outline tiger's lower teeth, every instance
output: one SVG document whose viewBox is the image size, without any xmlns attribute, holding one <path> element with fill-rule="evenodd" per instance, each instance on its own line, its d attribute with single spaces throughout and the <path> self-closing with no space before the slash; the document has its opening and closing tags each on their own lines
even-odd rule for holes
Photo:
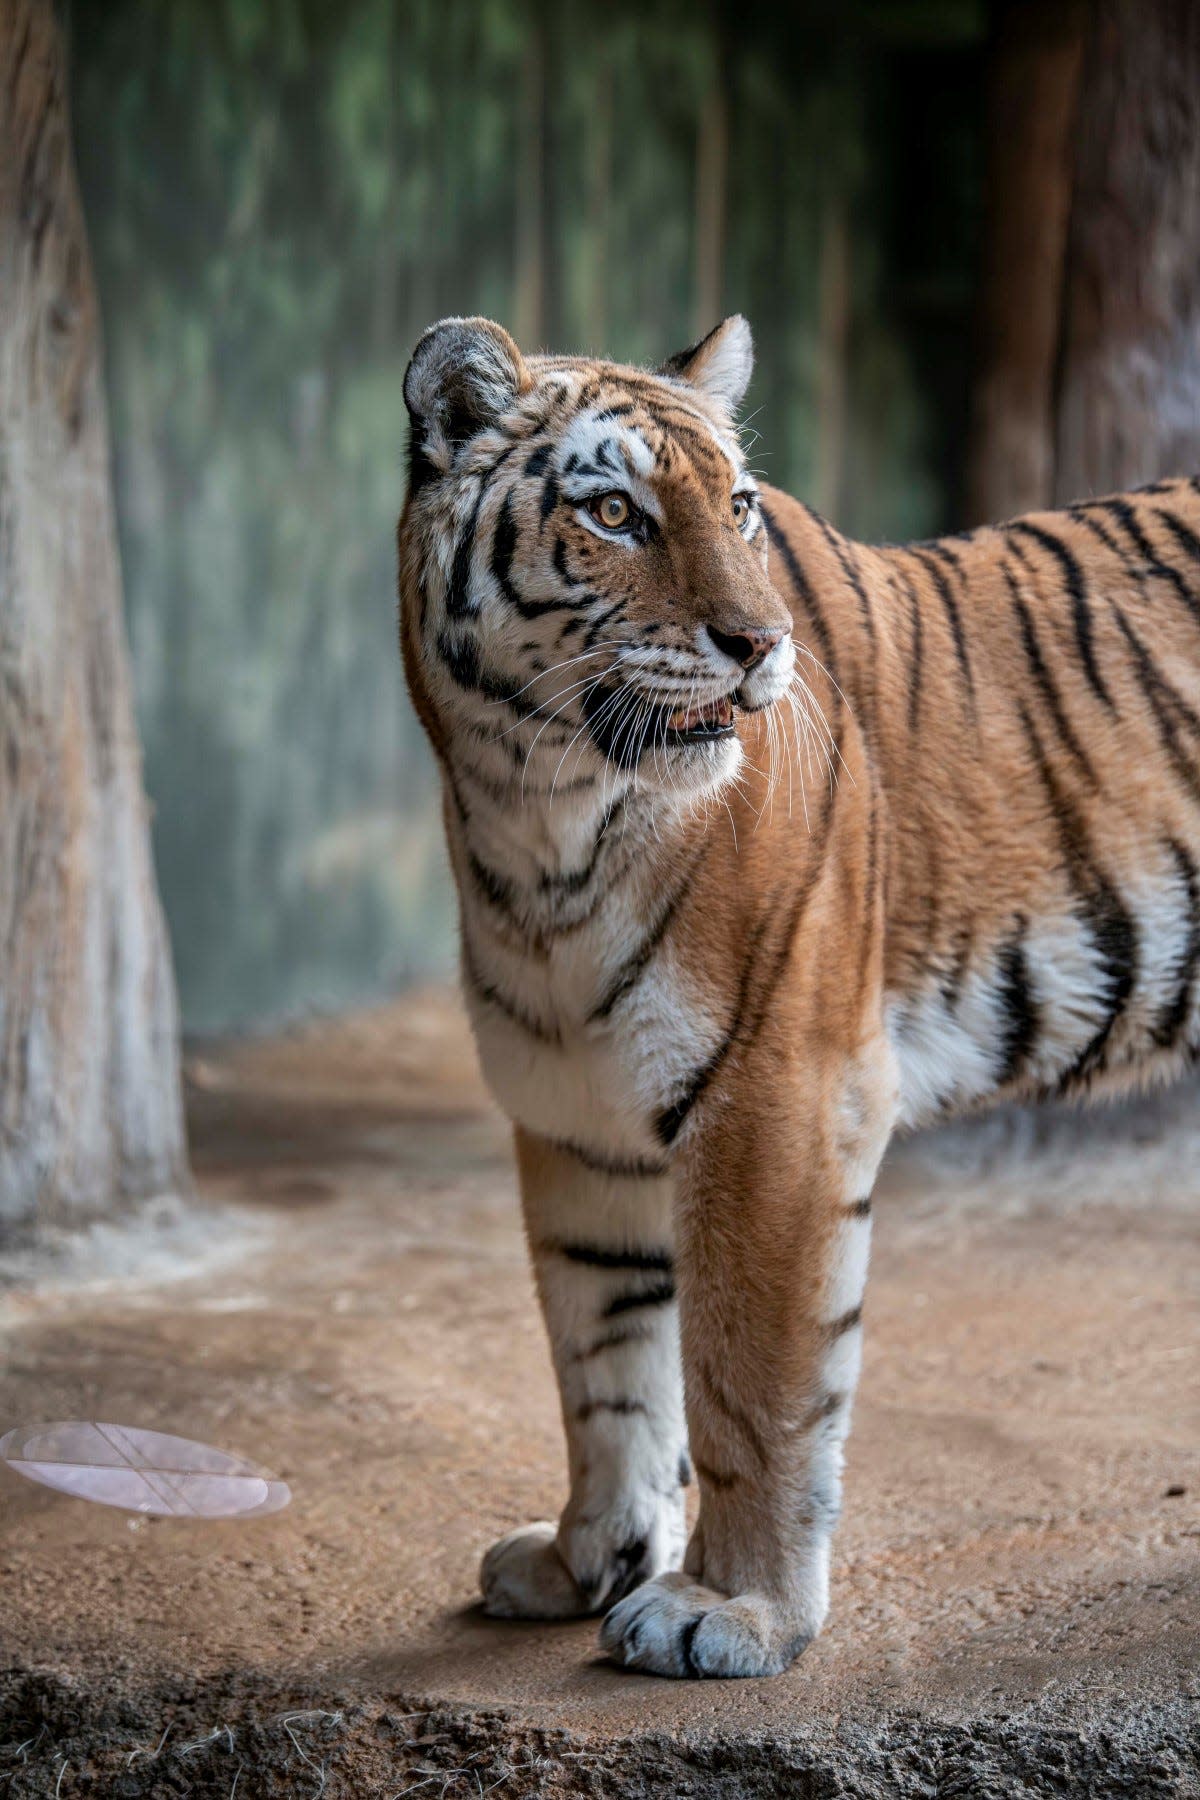
<svg viewBox="0 0 1200 1800">
<path fill-rule="evenodd" d="M 671 715 L 670 725 L 673 730 L 684 732 L 706 729 L 714 729 L 729 722 L 729 709 L 717 706 L 694 713 L 676 712 Z"/>
</svg>

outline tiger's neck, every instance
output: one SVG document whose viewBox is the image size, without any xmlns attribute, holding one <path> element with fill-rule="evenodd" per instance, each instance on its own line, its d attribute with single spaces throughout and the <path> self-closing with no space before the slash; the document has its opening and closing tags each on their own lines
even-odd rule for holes
<svg viewBox="0 0 1200 1800">
<path fill-rule="evenodd" d="M 607 897 L 616 895 L 636 875 L 637 885 L 652 883 L 677 861 L 702 825 L 693 806 L 674 798 L 642 790 L 626 778 L 578 780 L 562 791 L 543 779 L 545 771 L 531 772 L 529 780 L 500 781 L 465 757 L 456 759 L 452 750 L 446 771 L 448 835 L 461 891 L 527 933 L 532 942 L 574 932 L 598 918 Z"/>
</svg>

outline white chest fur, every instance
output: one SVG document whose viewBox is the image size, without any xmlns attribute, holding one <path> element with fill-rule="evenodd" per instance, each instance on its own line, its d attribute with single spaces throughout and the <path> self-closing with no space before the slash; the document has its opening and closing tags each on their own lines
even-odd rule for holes
<svg viewBox="0 0 1200 1800">
<path fill-rule="evenodd" d="M 542 932 L 513 930 L 478 881 L 478 856 L 511 884 L 511 897 L 534 913 L 545 892 L 545 874 L 530 869 L 523 844 L 509 845 L 497 831 L 477 856 L 474 880 L 469 862 L 472 847 L 464 837 L 454 856 L 461 878 L 465 989 L 486 1080 L 507 1114 L 532 1132 L 594 1152 L 600 1159 L 638 1163 L 663 1163 L 666 1153 L 654 1123 L 722 1038 L 724 1023 L 697 972 L 686 961 L 686 943 L 662 928 L 682 858 L 677 854 L 659 860 L 657 849 L 618 836 L 604 846 L 589 882 L 572 889 L 555 917 L 548 901 L 547 922 Z M 577 847 L 573 867 L 587 867 L 587 859 Z"/>
</svg>

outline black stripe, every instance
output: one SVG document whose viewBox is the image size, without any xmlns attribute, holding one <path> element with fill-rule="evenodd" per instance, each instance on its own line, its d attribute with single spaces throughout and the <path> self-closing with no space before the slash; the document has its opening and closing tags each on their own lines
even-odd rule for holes
<svg viewBox="0 0 1200 1800">
<path fill-rule="evenodd" d="M 655 1334 L 651 1328 L 634 1326 L 625 1328 L 615 1328 L 602 1336 L 586 1348 L 576 1351 L 571 1359 L 575 1363 L 587 1361 L 610 1350 L 632 1343 L 643 1343 L 652 1341 Z"/>
<path fill-rule="evenodd" d="M 859 1218 L 865 1218 L 870 1216 L 872 1209 L 872 1200 L 869 1195 L 858 1199 L 844 1207 L 843 1211 L 849 1216 Z"/>
<path fill-rule="evenodd" d="M 524 466 L 524 474 L 529 477 L 536 477 L 541 475 L 545 472 L 552 453 L 552 445 L 547 443 L 538 447 L 531 453 Z"/>
<path fill-rule="evenodd" d="M 619 614 L 624 618 L 624 602 L 619 599 L 592 620 L 585 639 L 585 646 L 589 649 L 595 648 L 603 631 L 613 617 Z M 588 603 L 594 602 L 598 596 L 588 595 Z"/>
<path fill-rule="evenodd" d="M 662 942 L 683 900 L 691 888 L 697 864 L 703 855 L 703 851 L 694 859 L 683 881 L 671 896 L 655 924 L 634 953 L 624 963 L 602 998 L 587 1016 L 586 1023 L 591 1024 L 607 1018 L 618 1003 L 634 989 Z"/>
<path fill-rule="evenodd" d="M 596 423 L 602 423 L 632 414 L 637 408 L 632 401 L 613 405 L 595 413 L 593 417 Z"/>
<path fill-rule="evenodd" d="M 672 1145 L 692 1109 L 719 1069 L 732 1048 L 741 1025 L 758 951 L 769 922 L 769 915 L 763 915 L 752 933 L 747 953 L 743 961 L 731 1022 L 724 1037 L 708 1059 L 691 1072 L 674 1100 L 660 1111 L 655 1120 L 655 1131 L 664 1148 Z"/>
<path fill-rule="evenodd" d="M 693 1459 L 696 1472 L 702 1481 L 719 1490 L 727 1490 L 738 1484 L 742 1479 L 741 1475 L 735 1471 L 724 1472 L 714 1469 L 697 1455 L 693 1454 Z"/>
<path fill-rule="evenodd" d="M 598 829 L 588 861 L 582 868 L 565 873 L 554 874 L 543 871 L 539 878 L 539 886 L 542 892 L 570 896 L 582 892 L 593 878 L 609 830 L 616 816 L 616 812 L 608 812 L 604 816 Z"/>
<path fill-rule="evenodd" d="M 1193 562 L 1200 564 L 1200 537 L 1171 511 L 1165 507 L 1151 508 L 1152 516 L 1156 517 L 1167 527 L 1181 547 Z"/>
<path fill-rule="evenodd" d="M 674 1300 L 676 1291 L 674 1280 L 666 1279 L 643 1289 L 629 1291 L 612 1298 L 604 1309 L 602 1317 L 612 1318 L 640 1308 L 666 1305 Z"/>
<path fill-rule="evenodd" d="M 939 991 L 948 1011 L 953 1012 L 958 1002 L 970 963 L 974 945 L 970 926 L 964 925 L 957 929 L 953 960 Z"/>
<path fill-rule="evenodd" d="M 1197 972 L 1200 967 L 1200 879 L 1195 861 L 1184 847 L 1172 838 L 1167 841 L 1186 895 L 1188 923 L 1186 940 L 1179 960 L 1176 992 L 1161 1014 L 1151 1033 L 1155 1045 L 1162 1049 L 1174 1048 L 1189 1019 L 1192 1008 Z"/>
<path fill-rule="evenodd" d="M 1135 987 L 1138 967 L 1138 944 L 1135 923 L 1114 889 L 1105 882 L 1098 881 L 1095 890 L 1083 898 L 1079 911 L 1091 934 L 1102 962 L 1109 988 L 1107 1015 L 1089 1043 L 1082 1050 L 1059 1084 L 1064 1091 L 1074 1083 L 1084 1079 L 1100 1066 L 1111 1034 L 1124 1011 Z"/>
<path fill-rule="evenodd" d="M 1059 1081 L 1058 1092 L 1065 1092 L 1083 1081 L 1100 1066 L 1111 1034 L 1123 1014 L 1136 985 L 1138 965 L 1138 942 L 1135 922 L 1116 891 L 1096 863 L 1084 824 L 1047 758 L 1036 729 L 1025 708 L 1021 709 L 1022 719 L 1058 836 L 1068 877 L 1075 890 L 1075 916 L 1090 934 L 1102 965 L 1107 989 L 1105 1019 Z"/>
<path fill-rule="evenodd" d="M 607 1413 L 625 1416 L 637 1414 L 648 1415 L 648 1408 L 642 1400 L 621 1398 L 613 1400 L 597 1399 L 582 1403 L 576 1410 L 575 1417 L 579 1422 L 585 1422 L 596 1413 Z"/>
<path fill-rule="evenodd" d="M 561 597 L 543 601 L 530 601 L 521 594 L 511 579 L 512 563 L 517 541 L 517 527 L 512 505 L 512 493 L 506 491 L 495 523 L 490 561 L 490 571 L 507 602 L 524 618 L 531 619 L 564 609 L 567 604 Z"/>
<path fill-rule="evenodd" d="M 606 1270 L 637 1270 L 651 1272 L 670 1273 L 673 1269 L 673 1259 L 669 1251 L 662 1249 L 640 1250 L 629 1247 L 621 1248 L 607 1247 L 592 1243 L 554 1242 L 546 1247 L 571 1262 Z"/>
<path fill-rule="evenodd" d="M 706 1061 L 691 1072 L 674 1100 L 661 1110 L 655 1121 L 655 1131 L 664 1147 L 673 1144 L 689 1114 L 727 1058 L 736 1043 L 747 1046 L 754 1041 L 793 946 L 794 940 L 824 865 L 824 851 L 840 786 L 824 791 L 821 821 L 810 841 L 810 862 L 791 906 L 753 1009 L 749 1005 L 751 982 L 760 960 L 759 950 L 775 913 L 769 904 L 750 935 L 740 972 L 733 1010 L 725 1035 Z M 840 742 L 835 743 L 835 756 L 840 754 Z"/>
<path fill-rule="evenodd" d="M 708 1397 L 714 1406 L 737 1431 L 762 1467 L 766 1468 L 769 1461 L 768 1452 L 759 1427 L 744 1407 L 725 1393 L 712 1365 L 702 1360 L 698 1372 Z"/>
<path fill-rule="evenodd" d="M 594 446 L 593 453 L 596 463 L 615 476 L 622 476 L 625 472 L 617 454 L 615 440 L 610 436 L 606 436 Z"/>
<path fill-rule="evenodd" d="M 1195 735 L 1200 736 L 1200 718 L 1161 673 L 1150 654 L 1118 607 L 1113 603 L 1113 614 L 1131 653 L 1140 686 L 1153 715 L 1160 739 L 1175 770 L 1194 798 L 1200 800 L 1200 772 L 1190 759 L 1179 738 L 1178 719 L 1182 719 Z"/>
<path fill-rule="evenodd" d="M 862 1323 L 862 1305 L 860 1304 L 824 1326 L 824 1336 L 832 1342 L 856 1328 Z"/>
<path fill-rule="evenodd" d="M 1019 520 L 1007 527 L 1009 535 L 1018 532 L 1038 544 L 1056 559 L 1063 574 L 1071 601 L 1076 640 L 1086 676 L 1094 692 L 1109 710 L 1115 714 L 1116 708 L 1098 667 L 1093 639 L 1093 623 L 1082 568 L 1072 551 L 1060 538 L 1027 520 Z M 1018 558 L 1029 567 L 1018 547 L 1013 546 Z"/>
<path fill-rule="evenodd" d="M 443 630 L 436 639 L 436 650 L 450 677 L 463 691 L 477 693 L 489 700 L 506 705 L 521 719 L 531 718 L 538 710 L 537 704 L 521 694 L 511 690 L 483 668 L 479 645 L 473 637 L 452 637 Z"/>
<path fill-rule="evenodd" d="M 939 566 L 938 555 L 949 556 L 939 546 L 932 544 L 926 547 L 914 546 L 911 552 L 931 576 L 945 612 L 951 632 L 955 653 L 966 688 L 969 707 L 973 713 L 975 705 L 975 687 L 959 605 L 943 568 Z"/>
<path fill-rule="evenodd" d="M 566 566 L 566 557 L 567 547 L 565 541 L 560 537 L 556 539 L 553 555 L 553 565 L 556 572 L 567 587 L 577 587 L 582 584 L 579 579 L 570 574 Z"/>
<path fill-rule="evenodd" d="M 915 585 L 907 572 L 897 568 L 895 572 L 909 600 L 912 641 L 910 649 L 908 680 L 908 701 L 907 712 L 909 731 L 914 732 L 918 729 L 923 672 L 923 619 L 919 597 Z"/>
<path fill-rule="evenodd" d="M 517 891 L 509 881 L 483 863 L 473 851 L 468 850 L 467 860 L 469 873 L 485 900 L 515 922 L 518 917 L 519 901 Z"/>
<path fill-rule="evenodd" d="M 539 508 L 540 523 L 543 527 L 558 504 L 559 490 L 557 479 L 552 470 L 546 478 L 542 491 Z"/>
<path fill-rule="evenodd" d="M 1003 1012 L 1004 1022 L 997 1085 L 1003 1086 L 1015 1080 L 1023 1071 L 1036 1046 L 1040 1029 L 1040 1011 L 1033 993 L 1024 942 L 1027 921 L 1019 916 L 1012 936 L 1001 946 L 998 955 L 1000 985 L 998 997 Z"/>
<path fill-rule="evenodd" d="M 1157 551 L 1140 526 L 1136 516 L 1124 501 L 1109 500 L 1085 503 L 1073 511 L 1073 516 L 1116 556 L 1125 574 L 1146 594 L 1149 579 L 1155 577 L 1166 581 L 1186 608 L 1194 622 L 1200 623 L 1200 598 L 1189 587 L 1177 569 L 1162 561 Z M 1121 524 L 1138 553 L 1139 561 L 1115 538 L 1102 521 L 1092 516 L 1093 509 L 1102 509 Z M 1153 509 L 1151 515 L 1166 520 L 1166 515 Z"/>
<path fill-rule="evenodd" d="M 1130 502 L 1120 497 L 1111 497 L 1091 503 L 1091 510 L 1101 511 L 1118 521 L 1146 565 L 1149 573 L 1167 581 L 1194 616 L 1198 616 L 1197 600 L 1176 568 L 1163 562 L 1156 549 L 1142 528 L 1135 510 Z"/>
<path fill-rule="evenodd" d="M 688 1676 L 694 1679 L 702 1678 L 703 1674 L 695 1660 L 692 1646 L 699 1627 L 706 1615 L 702 1612 L 685 1623 L 680 1633 L 679 1646 L 685 1670 Z"/>
<path fill-rule="evenodd" d="M 828 627 L 803 568 L 786 534 L 773 513 L 768 511 L 760 496 L 759 509 L 769 530 L 771 547 L 779 545 L 789 578 L 797 593 L 819 644 L 821 659 L 827 673 L 836 683 L 836 672 L 832 638 Z M 836 685 L 832 699 L 836 708 L 842 703 Z"/>
<path fill-rule="evenodd" d="M 446 597 L 446 612 L 452 618 L 463 617 L 471 611 L 470 580 L 472 559 L 483 493 L 482 487 L 476 498 L 470 521 L 460 534 L 455 547 Z"/>
<path fill-rule="evenodd" d="M 759 949 L 774 915 L 769 906 L 754 927 L 738 977 L 738 990 L 725 1036 L 707 1059 L 688 1076 L 675 1099 L 659 1112 L 654 1124 L 658 1139 L 666 1148 L 674 1144 L 690 1113 L 736 1044 L 753 1044 L 784 968 L 824 864 L 824 851 L 839 787 L 824 792 L 819 830 L 813 834 L 810 865 L 793 901 L 754 1009 L 750 1013 L 750 983 L 759 958 Z"/>
<path fill-rule="evenodd" d="M 1098 780 L 1093 766 L 1068 719 L 1058 688 L 1043 657 L 1032 616 L 1022 597 L 1016 578 L 1006 560 L 1002 569 L 1017 614 L 1023 649 L 1037 685 L 1049 712 L 1059 738 L 1091 785 L 1098 786 Z"/>
<path fill-rule="evenodd" d="M 620 1179 L 660 1179 L 669 1172 L 669 1163 L 633 1158 L 624 1158 L 593 1149 L 570 1140 L 550 1139 L 552 1147 L 569 1156 L 591 1171 Z"/>
<path fill-rule="evenodd" d="M 867 635 L 873 646 L 875 642 L 875 623 L 869 598 L 849 546 L 837 531 L 819 514 L 805 505 L 804 510 L 824 536 L 857 598 Z"/>
<path fill-rule="evenodd" d="M 820 1423 L 834 1415 L 845 1404 L 846 1394 L 832 1392 L 825 1395 L 813 1405 L 802 1421 L 799 1428 L 801 1432 L 806 1432 L 814 1428 Z"/>
<path fill-rule="evenodd" d="M 492 983 L 483 978 L 475 963 L 473 954 L 464 934 L 462 940 L 462 959 L 465 978 L 479 999 L 495 1008 L 529 1036 L 544 1044 L 557 1047 L 561 1045 L 561 1035 L 556 1026 L 548 1026 L 526 1012 Z"/>
</svg>

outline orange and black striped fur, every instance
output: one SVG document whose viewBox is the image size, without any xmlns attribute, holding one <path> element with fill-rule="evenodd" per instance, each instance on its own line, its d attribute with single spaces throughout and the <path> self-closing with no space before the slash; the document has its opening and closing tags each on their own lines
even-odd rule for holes
<svg viewBox="0 0 1200 1800">
<path fill-rule="evenodd" d="M 484 1557 L 482 1585 L 491 1612 L 545 1618 L 608 1608 L 602 1641 L 620 1662 L 670 1675 L 749 1675 L 781 1670 L 822 1625 L 846 1431 L 859 1367 L 873 1177 L 892 1131 L 998 1097 L 1086 1093 L 1177 1073 L 1200 1040 L 1200 492 L 1186 479 L 911 548 L 865 548 L 747 474 L 733 421 L 750 373 L 750 333 L 736 317 L 654 375 L 589 359 L 523 356 L 497 325 L 446 320 L 420 340 L 405 384 L 413 431 L 411 490 L 400 531 L 403 648 L 413 697 L 442 764 L 448 841 L 460 891 L 464 982 L 485 1073 L 513 1122 L 528 1236 L 560 1383 L 571 1473 L 563 1518 L 518 1529 Z M 699 1519 L 685 1547 L 683 1488 L 696 1469 Z"/>
</svg>

